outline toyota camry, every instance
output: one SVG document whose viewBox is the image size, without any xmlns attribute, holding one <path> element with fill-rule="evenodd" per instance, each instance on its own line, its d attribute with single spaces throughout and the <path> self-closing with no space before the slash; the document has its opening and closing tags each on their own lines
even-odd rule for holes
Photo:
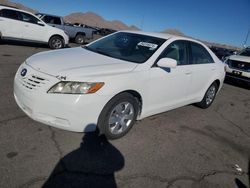
<svg viewBox="0 0 250 188">
<path fill-rule="evenodd" d="M 14 93 L 15 99 L 20 108 L 30 117 L 35 120 L 54 127 L 77 132 L 86 132 L 93 131 L 97 128 L 109 139 L 116 139 L 125 135 L 132 127 L 136 120 L 167 111 L 190 104 L 195 104 L 202 108 L 208 108 L 213 102 L 217 93 L 222 86 L 225 75 L 225 66 L 205 45 L 198 41 L 188 38 L 159 33 L 151 33 L 135 31 L 120 31 L 100 39 L 85 46 L 74 48 L 43 52 L 34 55 L 27 59 L 19 68 L 16 74 L 14 84 Z"/>
</svg>

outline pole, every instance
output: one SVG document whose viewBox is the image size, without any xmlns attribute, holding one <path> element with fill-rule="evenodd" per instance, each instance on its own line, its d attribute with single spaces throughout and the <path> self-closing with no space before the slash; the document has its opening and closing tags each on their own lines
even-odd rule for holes
<svg viewBox="0 0 250 188">
<path fill-rule="evenodd" d="M 249 36 L 250 31 L 250 27 L 249 27 L 245 41 L 243 45 L 244 48 L 246 48 L 246 44 Z"/>
</svg>

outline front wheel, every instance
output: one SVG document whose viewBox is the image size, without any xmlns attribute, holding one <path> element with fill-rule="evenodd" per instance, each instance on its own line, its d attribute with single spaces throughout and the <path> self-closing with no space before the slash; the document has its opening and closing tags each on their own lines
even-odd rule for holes
<svg viewBox="0 0 250 188">
<path fill-rule="evenodd" d="M 218 86 L 214 81 L 214 84 L 213 82 L 207 90 L 201 102 L 197 103 L 196 105 L 200 107 L 201 108 L 205 109 L 209 107 L 213 102 L 215 98 L 216 94 L 218 90 Z"/>
<path fill-rule="evenodd" d="M 49 47 L 52 49 L 59 49 L 64 47 L 64 41 L 61 37 L 57 36 L 54 36 L 50 38 L 49 43 Z"/>
<path fill-rule="evenodd" d="M 105 135 L 108 139 L 116 139 L 120 138 L 126 134 L 132 127 L 134 125 L 136 118 L 138 114 L 138 101 L 135 97 L 128 93 L 123 93 L 116 96 L 107 103 L 101 113 L 98 120 L 98 127 L 101 133 Z"/>
</svg>

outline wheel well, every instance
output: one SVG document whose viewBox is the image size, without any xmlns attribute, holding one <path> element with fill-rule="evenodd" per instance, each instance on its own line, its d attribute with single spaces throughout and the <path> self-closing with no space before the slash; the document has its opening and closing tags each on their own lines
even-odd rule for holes
<svg viewBox="0 0 250 188">
<path fill-rule="evenodd" d="M 56 35 L 52 35 L 49 39 L 49 42 L 51 38 L 56 36 L 61 38 L 61 40 L 62 38 L 64 42 L 65 42 L 63 37 L 61 35 L 55 34 Z"/>
<path fill-rule="evenodd" d="M 219 89 L 220 85 L 220 81 L 218 79 L 214 81 L 216 83 Z"/>
<path fill-rule="evenodd" d="M 80 34 L 85 36 L 87 35 L 83 32 L 79 32 L 77 33 L 76 33 L 75 37 Z"/>
<path fill-rule="evenodd" d="M 127 91 L 123 91 L 117 94 L 118 95 L 122 93 L 128 93 L 132 95 L 138 100 L 139 108 L 138 115 L 140 115 L 142 110 L 142 105 L 143 103 L 141 95 L 136 91 L 134 90 L 125 90 Z"/>
</svg>

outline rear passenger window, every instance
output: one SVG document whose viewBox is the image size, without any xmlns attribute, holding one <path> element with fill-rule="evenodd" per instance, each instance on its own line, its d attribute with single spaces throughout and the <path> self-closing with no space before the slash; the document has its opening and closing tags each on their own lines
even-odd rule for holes
<svg viewBox="0 0 250 188">
<path fill-rule="evenodd" d="M 2 17 L 2 10 L 0 10 L 0 17 Z"/>
<path fill-rule="evenodd" d="M 191 51 L 190 58 L 190 64 L 203 64 L 214 63 L 214 62 L 211 56 L 205 48 L 201 45 L 196 43 L 190 42 L 190 47 Z"/>
<path fill-rule="evenodd" d="M 174 42 L 169 45 L 168 46 L 164 51 L 160 58 L 164 58 L 165 57 L 175 59 L 177 61 L 177 65 L 185 65 L 189 63 L 187 63 L 186 42 L 184 41 L 176 41 Z"/>
<path fill-rule="evenodd" d="M 7 18 L 17 20 L 19 20 L 19 16 L 17 11 L 8 9 L 2 9 L 1 12 L 1 16 Z"/>
</svg>

